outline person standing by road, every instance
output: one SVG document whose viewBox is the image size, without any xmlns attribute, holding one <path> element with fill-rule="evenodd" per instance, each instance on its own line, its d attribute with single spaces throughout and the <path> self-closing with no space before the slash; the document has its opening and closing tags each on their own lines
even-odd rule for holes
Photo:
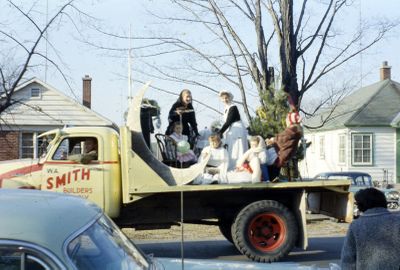
<svg viewBox="0 0 400 270">
<path fill-rule="evenodd" d="M 248 150 L 247 137 L 248 133 L 241 119 L 239 111 L 237 107 L 233 102 L 233 95 L 229 91 L 223 90 L 219 94 L 220 99 L 224 104 L 224 123 L 221 128 L 218 132 L 221 138 L 224 137 L 224 143 L 228 145 L 228 152 L 230 160 L 228 170 L 232 170 L 235 168 L 237 160 Z"/>
<path fill-rule="evenodd" d="M 363 214 L 351 224 L 347 233 L 341 255 L 341 262 L 342 270 L 356 269 L 365 270 L 395 270 L 400 269 L 400 214 L 397 212 L 389 212 L 387 209 L 387 202 L 384 193 L 374 188 L 368 188 L 358 191 L 355 195 L 355 200 L 358 207 Z"/>
<path fill-rule="evenodd" d="M 173 105 L 170 110 L 168 118 L 169 124 L 166 131 L 166 135 L 169 135 L 173 133 L 174 125 L 175 122 L 181 122 L 183 129 L 182 134 L 187 136 L 191 143 L 192 139 L 190 128 L 191 128 L 195 136 L 199 136 L 197 125 L 196 118 L 194 110 L 192 103 L 192 95 L 189 89 L 185 89 L 181 91 L 181 92 L 177 101 Z"/>
</svg>

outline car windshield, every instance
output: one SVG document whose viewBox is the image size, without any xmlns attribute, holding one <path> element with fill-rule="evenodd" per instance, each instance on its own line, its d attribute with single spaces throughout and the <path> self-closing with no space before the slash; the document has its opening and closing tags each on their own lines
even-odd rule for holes
<svg viewBox="0 0 400 270">
<path fill-rule="evenodd" d="M 92 270 L 99 269 L 114 270 L 143 269 L 149 269 L 149 262 L 146 257 L 118 228 L 110 219 L 103 215 L 100 219 L 68 244 L 67 249 L 68 256 L 78 269 Z"/>
<path fill-rule="evenodd" d="M 353 181 L 353 185 L 358 186 L 367 187 L 372 186 L 372 184 L 371 177 L 367 176 L 357 176 Z"/>
</svg>

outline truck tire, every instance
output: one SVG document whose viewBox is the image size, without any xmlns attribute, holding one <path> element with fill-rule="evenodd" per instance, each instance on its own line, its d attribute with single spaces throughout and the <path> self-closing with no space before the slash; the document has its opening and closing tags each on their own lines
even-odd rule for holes
<svg viewBox="0 0 400 270">
<path fill-rule="evenodd" d="M 292 212 L 285 206 L 277 201 L 267 200 L 262 200 L 251 203 L 242 209 L 237 216 L 232 228 L 232 234 L 234 243 L 238 250 L 253 261 L 262 262 L 273 262 L 277 261 L 288 254 L 294 246 L 298 236 L 298 228 L 296 220 Z"/>
<path fill-rule="evenodd" d="M 232 226 L 233 220 L 231 219 L 222 219 L 220 218 L 218 223 L 219 229 L 221 233 L 229 242 L 234 243 L 233 241 L 232 232 Z"/>
</svg>

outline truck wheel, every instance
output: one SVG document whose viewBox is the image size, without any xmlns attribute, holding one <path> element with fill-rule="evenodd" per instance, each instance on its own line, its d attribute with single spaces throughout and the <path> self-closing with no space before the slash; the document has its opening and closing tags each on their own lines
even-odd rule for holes
<svg viewBox="0 0 400 270">
<path fill-rule="evenodd" d="M 250 204 L 240 211 L 236 218 L 232 228 L 232 234 L 234 243 L 240 252 L 252 260 L 260 262 L 272 262 L 277 261 L 288 254 L 293 248 L 298 236 L 298 228 L 296 220 L 293 214 L 287 207 L 276 201 L 268 200 L 262 200 Z"/>
<path fill-rule="evenodd" d="M 219 219 L 219 224 L 218 222 L 219 229 L 221 233 L 229 242 L 233 243 L 232 232 L 232 226 L 233 220 L 231 219 Z"/>
</svg>

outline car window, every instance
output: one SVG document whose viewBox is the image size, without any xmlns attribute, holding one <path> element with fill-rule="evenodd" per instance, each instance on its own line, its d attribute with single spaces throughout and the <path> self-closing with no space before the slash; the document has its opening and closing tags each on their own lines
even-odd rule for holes
<svg viewBox="0 0 400 270">
<path fill-rule="evenodd" d="M 364 176 L 357 176 L 354 181 L 356 183 L 353 183 L 357 186 L 369 186 L 367 181 L 366 180 L 368 179 L 364 179 Z"/>
<path fill-rule="evenodd" d="M 49 265 L 40 258 L 28 252 L 18 251 L 14 248 L 10 248 L 0 247 L 0 269 L 9 270 L 49 270 L 53 269 Z"/>
<path fill-rule="evenodd" d="M 67 249 L 68 256 L 78 269 L 93 270 L 99 269 L 114 270 L 148 269 L 149 264 L 146 258 L 122 232 L 116 226 L 113 222 L 103 215 L 100 219 L 68 244 Z"/>
<path fill-rule="evenodd" d="M 373 186 L 372 182 L 372 178 L 369 176 L 364 176 L 364 182 L 366 186 L 371 187 Z"/>
<path fill-rule="evenodd" d="M 96 148 L 95 151 L 98 152 L 98 143 L 96 138 L 92 137 L 71 137 L 69 138 L 64 138 L 60 144 L 59 145 L 52 158 L 54 160 L 67 160 L 71 156 L 83 154 L 85 153 L 85 146 L 89 141 L 93 140 Z"/>
</svg>

